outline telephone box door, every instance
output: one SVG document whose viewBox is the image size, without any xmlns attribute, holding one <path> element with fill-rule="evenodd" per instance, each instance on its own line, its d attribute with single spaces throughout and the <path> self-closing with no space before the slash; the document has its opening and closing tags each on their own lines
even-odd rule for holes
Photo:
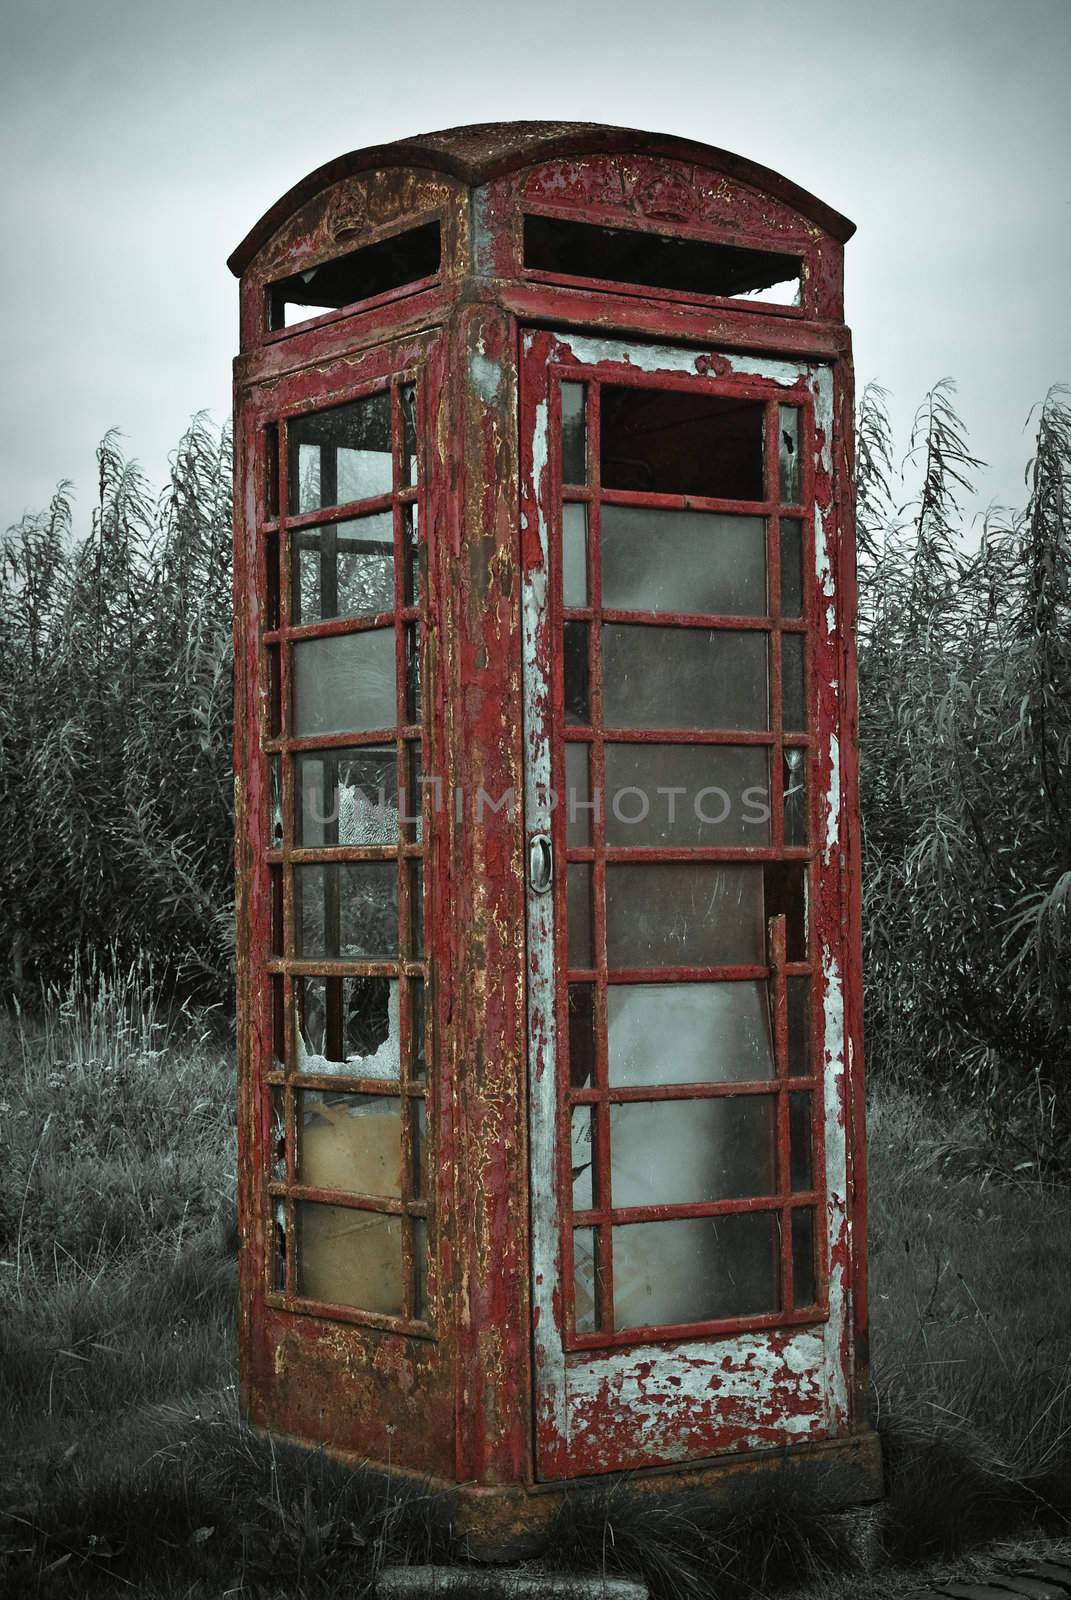
<svg viewBox="0 0 1071 1600">
<path fill-rule="evenodd" d="M 545 1480 L 827 1438 L 846 1425 L 851 1364 L 845 1094 L 843 805 L 837 756 L 841 717 L 833 450 L 833 370 L 826 365 L 529 331 L 522 342 L 522 482 L 531 1200 L 537 1467 Z"/>
</svg>

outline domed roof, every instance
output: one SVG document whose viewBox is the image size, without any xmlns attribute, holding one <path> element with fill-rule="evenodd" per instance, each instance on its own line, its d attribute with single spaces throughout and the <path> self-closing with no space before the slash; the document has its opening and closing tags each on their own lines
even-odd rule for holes
<svg viewBox="0 0 1071 1600">
<path fill-rule="evenodd" d="M 261 246 L 301 206 L 337 181 L 369 170 L 404 166 L 442 171 L 473 187 L 542 161 L 598 153 L 659 155 L 692 163 L 733 178 L 791 206 L 838 241 L 844 242 L 855 232 L 855 225 L 821 200 L 769 168 L 722 149 L 675 136 L 586 122 L 517 121 L 466 125 L 356 150 L 324 164 L 292 187 L 257 222 L 227 261 L 232 272 L 239 277 Z"/>
</svg>

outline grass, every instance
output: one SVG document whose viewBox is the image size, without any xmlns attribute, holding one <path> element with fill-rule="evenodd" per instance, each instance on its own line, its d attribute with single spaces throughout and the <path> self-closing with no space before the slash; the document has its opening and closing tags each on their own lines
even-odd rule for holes
<svg viewBox="0 0 1071 1600">
<path fill-rule="evenodd" d="M 16 1017 L 0 1026 L 0 1413 L 6 1448 L 0 1460 L 0 1595 L 21 1596 L 132 1595 L 189 1600 L 227 1595 L 348 1600 L 365 1595 L 385 1562 L 457 1559 L 447 1502 L 373 1472 L 357 1473 L 254 1435 L 239 1420 L 234 1383 L 235 1284 L 233 1070 L 230 1042 L 202 1016 L 162 1013 L 145 973 L 84 973 L 33 1022 Z M 961 1562 L 980 1541 L 1062 1536 L 1071 1519 L 1071 1273 L 1071 1193 L 1049 1179 L 1005 1167 L 972 1117 L 895 1090 L 875 1091 L 870 1112 L 874 1406 L 889 1463 L 889 1497 L 873 1518 L 878 1570 L 864 1577 L 846 1520 L 769 1489 L 718 1513 L 687 1497 L 657 1508 L 632 1499 L 626 1487 L 568 1501 L 555 1529 L 550 1566 L 642 1575 L 657 1600 L 734 1600 L 792 1590 L 824 1599 L 902 1593 L 921 1582 L 919 1563 Z"/>
</svg>

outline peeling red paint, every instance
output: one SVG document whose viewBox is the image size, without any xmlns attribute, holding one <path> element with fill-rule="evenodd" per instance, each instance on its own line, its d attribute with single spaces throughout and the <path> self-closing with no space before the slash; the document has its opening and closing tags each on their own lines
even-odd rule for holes
<svg viewBox="0 0 1071 1600">
<path fill-rule="evenodd" d="M 241 274 L 241 354 L 236 362 L 235 616 L 242 1404 L 255 1423 L 348 1453 L 458 1482 L 500 1487 L 503 1497 L 537 1481 L 855 1436 L 865 1426 L 866 1332 L 856 790 L 850 344 L 842 319 L 842 250 L 852 225 L 783 179 L 725 153 L 650 135 L 556 124 L 460 130 L 340 159 L 280 201 L 232 259 Z M 820 1249 L 821 1316 L 760 1318 L 711 1338 L 676 1340 L 672 1329 L 646 1348 L 570 1335 L 569 1240 L 534 1262 L 529 1101 L 555 1082 L 554 1015 L 525 1005 L 545 977 L 537 950 L 525 939 L 526 829 L 521 807 L 486 813 L 479 827 L 448 803 L 432 824 L 424 847 L 427 997 L 434 1048 L 426 1085 L 434 1155 L 427 1321 L 311 1306 L 272 1287 L 269 1239 L 270 1082 L 291 1082 L 273 1071 L 272 975 L 290 985 L 295 958 L 271 958 L 264 620 L 267 539 L 287 540 L 289 518 L 274 516 L 264 482 L 265 427 L 413 376 L 419 397 L 428 596 L 425 602 L 424 771 L 438 771 L 448 791 L 523 794 L 532 747 L 523 712 L 524 595 L 547 575 L 540 517 L 553 492 L 551 462 L 532 458 L 537 405 L 554 428 L 552 371 L 612 372 L 615 384 L 651 382 L 652 342 L 675 353 L 670 384 L 720 386 L 774 408 L 790 394 L 805 418 L 805 496 L 815 521 L 811 586 L 812 842 L 823 857 L 812 878 L 814 1060 L 826 1070 L 826 1117 L 815 1116 L 815 1164 L 826 1176 L 829 1245 Z M 524 266 L 521 223 L 526 212 L 796 254 L 803 262 L 801 305 L 787 308 L 624 286 L 585 287 Z M 439 277 L 274 333 L 265 327 L 266 284 L 434 216 L 444 241 Z M 816 1376 L 828 1318 L 837 1327 L 836 1384 Z M 536 636 L 536 668 L 546 686 L 555 681 L 548 633 Z M 529 706 L 537 722 L 557 713 L 548 687 Z M 631 353 L 595 359 L 587 346 L 600 339 Z M 281 685 L 290 691 L 284 614 Z M 270 858 L 287 875 L 291 855 Z"/>
</svg>

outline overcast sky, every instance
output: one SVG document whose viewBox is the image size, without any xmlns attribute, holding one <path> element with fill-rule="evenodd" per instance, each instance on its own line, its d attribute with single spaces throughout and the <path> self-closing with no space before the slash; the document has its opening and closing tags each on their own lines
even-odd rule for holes
<svg viewBox="0 0 1071 1600">
<path fill-rule="evenodd" d="M 203 408 L 225 417 L 237 327 L 237 288 L 224 259 L 268 205 L 306 172 L 348 149 L 459 123 L 512 118 L 578 118 L 669 132 L 729 148 L 779 170 L 855 220 L 859 231 L 847 250 L 847 315 L 855 334 L 857 374 L 890 388 L 903 448 L 912 412 L 928 385 L 953 375 L 975 452 L 991 464 L 979 481 L 979 501 L 1019 502 L 1030 445 L 1025 418 L 1051 384 L 1071 379 L 1071 148 L 1071 0 L 610 0 L 429 0 L 280 3 L 270 0 L 1 0 L 0 119 L 3 125 L 4 311 L 0 527 L 46 502 L 60 476 L 75 480 L 80 526 L 89 525 L 96 441 L 113 424 L 157 483 L 190 414 Z"/>
</svg>

